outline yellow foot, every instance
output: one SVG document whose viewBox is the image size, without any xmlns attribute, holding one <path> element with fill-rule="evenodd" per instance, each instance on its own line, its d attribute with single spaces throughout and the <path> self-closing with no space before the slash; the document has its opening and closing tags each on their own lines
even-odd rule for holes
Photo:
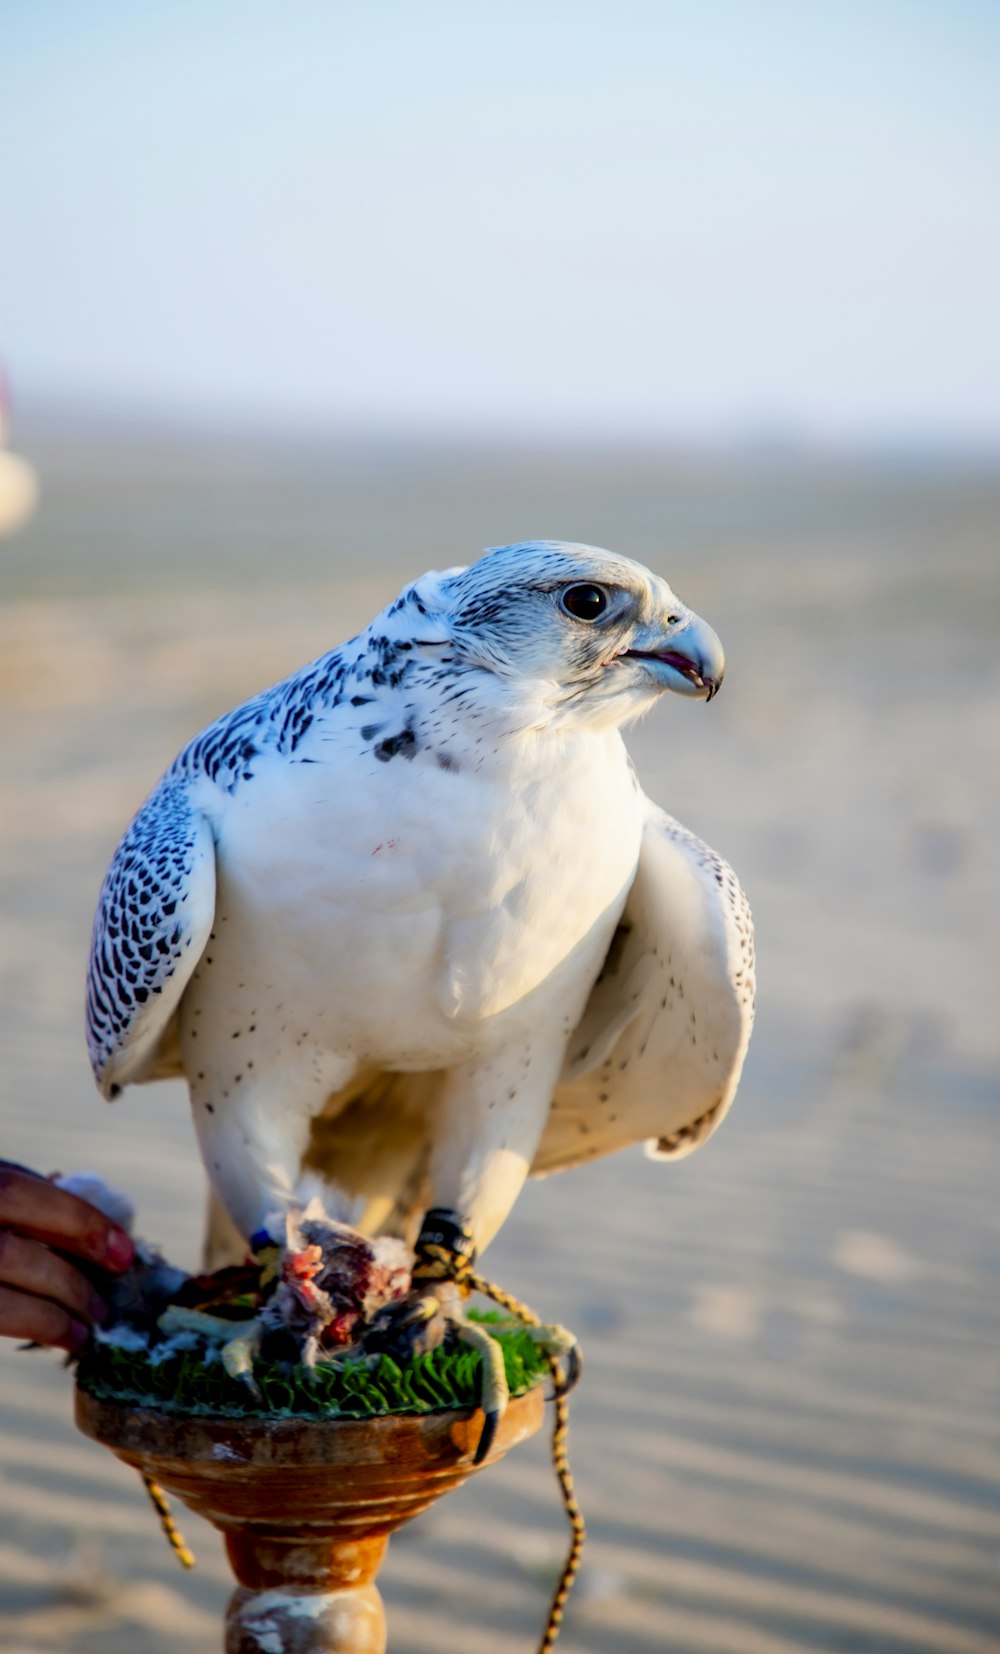
<svg viewBox="0 0 1000 1654">
<path fill-rule="evenodd" d="M 491 1450 L 497 1431 L 509 1404 L 509 1393 L 502 1347 L 484 1326 L 467 1320 L 463 1316 L 453 1322 L 458 1340 L 480 1353 L 482 1365 L 481 1393 L 480 1400 L 484 1415 L 484 1423 L 473 1461 L 477 1466 L 483 1462 Z"/>
<path fill-rule="evenodd" d="M 405 1299 L 382 1310 L 362 1338 L 362 1346 L 368 1354 L 387 1354 L 401 1365 L 439 1345 L 449 1336 L 478 1351 L 482 1360 L 481 1404 L 486 1417 L 475 1460 L 478 1465 L 489 1451 L 509 1400 L 502 1348 L 483 1326 L 465 1319 L 462 1294 L 454 1284 L 445 1280 L 434 1283 L 433 1291 L 418 1288 Z"/>
<path fill-rule="evenodd" d="M 159 1318 L 157 1326 L 168 1336 L 185 1331 L 192 1331 L 221 1346 L 220 1355 L 225 1371 L 242 1382 L 258 1405 L 263 1399 L 253 1373 L 253 1363 L 260 1347 L 261 1323 L 256 1319 L 237 1322 L 202 1311 L 172 1304 Z"/>
</svg>

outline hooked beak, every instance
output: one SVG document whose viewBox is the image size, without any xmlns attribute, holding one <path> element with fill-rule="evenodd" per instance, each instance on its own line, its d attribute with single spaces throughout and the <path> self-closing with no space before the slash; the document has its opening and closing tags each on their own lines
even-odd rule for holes
<svg viewBox="0 0 1000 1654">
<path fill-rule="evenodd" d="M 651 625 L 637 630 L 631 648 L 624 652 L 624 658 L 635 660 L 663 687 L 688 696 L 709 700 L 716 694 L 723 680 L 725 661 L 722 645 L 715 631 L 695 613 L 689 611 L 680 624 L 664 628 Z"/>
</svg>

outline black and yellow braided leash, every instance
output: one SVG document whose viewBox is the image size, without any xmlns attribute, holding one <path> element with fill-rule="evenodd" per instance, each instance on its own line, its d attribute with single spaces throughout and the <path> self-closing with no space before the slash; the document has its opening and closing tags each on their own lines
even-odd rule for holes
<svg viewBox="0 0 1000 1654">
<path fill-rule="evenodd" d="M 558 1358 L 546 1350 L 546 1358 L 553 1381 L 554 1420 L 551 1447 L 551 1455 L 571 1532 L 570 1547 L 551 1602 L 546 1627 L 537 1654 L 549 1654 L 559 1635 L 567 1601 L 579 1569 L 586 1537 L 585 1521 L 576 1494 L 568 1456 L 569 1410 L 567 1384 Z M 472 1267 L 475 1255 L 470 1244 L 468 1250 L 429 1239 L 425 1231 L 417 1242 L 414 1281 L 421 1284 L 450 1279 L 465 1293 L 476 1292 L 491 1299 L 527 1326 L 542 1327 L 541 1319 L 525 1304 L 475 1271 Z"/>
<path fill-rule="evenodd" d="M 163 1532 L 180 1565 L 186 1569 L 194 1568 L 196 1564 L 195 1556 L 187 1545 L 174 1520 L 164 1491 L 153 1477 L 144 1472 L 140 1472 L 141 1479 L 159 1520 Z"/>
<path fill-rule="evenodd" d="M 586 1534 L 585 1520 L 577 1498 L 568 1456 L 569 1405 L 565 1380 L 557 1356 L 545 1352 L 553 1383 L 554 1418 L 551 1445 L 551 1455 L 571 1532 L 570 1547 L 551 1602 L 547 1625 L 537 1654 L 547 1654 L 554 1646 L 559 1634 L 566 1604 L 581 1563 Z M 475 1272 L 470 1271 L 467 1282 L 473 1290 L 488 1297 L 530 1326 L 541 1326 L 540 1318 L 524 1304 Z"/>
</svg>

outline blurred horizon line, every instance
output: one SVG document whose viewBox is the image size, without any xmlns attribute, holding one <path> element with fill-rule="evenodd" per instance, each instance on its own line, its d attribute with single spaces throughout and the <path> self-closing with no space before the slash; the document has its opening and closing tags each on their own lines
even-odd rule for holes
<svg viewBox="0 0 1000 1654">
<path fill-rule="evenodd" d="M 458 422 L 439 415 L 425 420 L 275 409 L 259 409 L 158 398 L 88 397 L 83 393 L 54 395 L 16 390 L 11 395 L 10 446 L 24 452 L 25 443 L 95 439 L 140 447 L 152 442 L 204 441 L 281 447 L 438 450 L 457 448 L 477 455 L 493 450 L 547 454 L 614 452 L 671 456 L 682 459 L 744 458 L 757 462 L 806 461 L 1000 465 L 1000 434 L 927 429 L 858 429 L 850 433 L 819 430 L 794 421 L 745 419 L 700 426 L 695 425 L 609 422 L 607 427 L 477 418 Z"/>
</svg>

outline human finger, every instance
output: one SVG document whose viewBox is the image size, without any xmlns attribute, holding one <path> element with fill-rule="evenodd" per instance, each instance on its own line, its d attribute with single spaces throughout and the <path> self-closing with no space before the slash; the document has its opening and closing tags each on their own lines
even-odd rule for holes
<svg viewBox="0 0 1000 1654">
<path fill-rule="evenodd" d="M 35 1297 L 28 1293 L 0 1285 L 0 1335 L 26 1340 L 76 1353 L 86 1341 L 89 1335 L 88 1328 L 60 1305 L 48 1299 Z"/>
<path fill-rule="evenodd" d="M 75 1319 L 89 1323 L 104 1321 L 107 1315 L 108 1306 L 85 1275 L 70 1262 L 49 1246 L 11 1230 L 0 1230 L 0 1283 L 57 1303 L 72 1314 Z"/>
<path fill-rule="evenodd" d="M 40 1177 L 7 1162 L 0 1162 L 0 1229 L 10 1229 L 118 1273 L 129 1266 L 134 1257 L 134 1246 L 129 1236 L 95 1207 Z"/>
</svg>

